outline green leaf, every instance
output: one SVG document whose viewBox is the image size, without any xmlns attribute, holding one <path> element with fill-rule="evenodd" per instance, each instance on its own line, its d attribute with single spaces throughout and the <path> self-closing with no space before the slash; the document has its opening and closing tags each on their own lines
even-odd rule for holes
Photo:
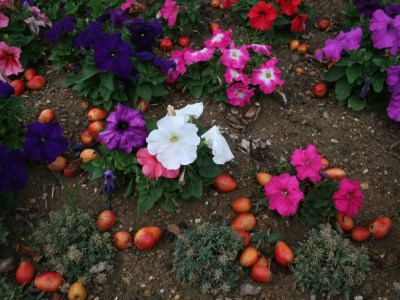
<svg viewBox="0 0 400 300">
<path fill-rule="evenodd" d="M 190 89 L 190 93 L 192 94 L 194 98 L 198 99 L 201 98 L 203 92 L 201 87 L 191 87 Z"/>
<path fill-rule="evenodd" d="M 160 84 L 161 85 L 157 85 L 152 91 L 152 96 L 155 97 L 161 97 L 169 94 L 169 92 L 168 90 L 164 85 Z"/>
<path fill-rule="evenodd" d="M 343 76 L 344 76 L 346 72 L 346 68 L 344 67 L 340 67 L 332 66 L 324 76 L 324 79 L 329 82 L 333 82 L 338 80 L 339 79 Z"/>
<path fill-rule="evenodd" d="M 319 198 L 315 203 L 314 201 L 313 207 L 316 208 L 320 208 L 328 206 L 329 204 L 328 200 L 323 198 Z"/>
<path fill-rule="evenodd" d="M 376 66 L 381 67 L 385 65 L 386 65 L 387 60 L 388 59 L 384 58 L 378 57 L 380 58 L 373 58 L 372 61 Z"/>
<path fill-rule="evenodd" d="M 114 77 L 112 73 L 110 72 L 102 72 L 104 73 L 100 73 L 100 78 L 102 85 L 108 89 L 108 90 L 113 91 L 114 89 Z"/>
<path fill-rule="evenodd" d="M 346 68 L 346 75 L 349 82 L 350 83 L 352 84 L 353 83 L 362 75 L 363 71 L 363 65 L 358 64 L 354 64 L 350 67 Z"/>
<path fill-rule="evenodd" d="M 356 111 L 360 111 L 363 110 L 366 104 L 366 100 L 365 99 L 361 99 L 357 96 L 356 95 L 352 95 L 348 100 L 348 107 Z"/>
<path fill-rule="evenodd" d="M 175 211 L 177 207 L 176 206 L 172 199 L 173 198 L 168 197 L 169 198 L 165 197 L 161 198 L 159 202 L 158 202 L 162 209 L 164 209 L 166 212 L 170 213 Z"/>
<path fill-rule="evenodd" d="M 151 85 L 143 83 L 145 84 L 141 84 L 137 87 L 138 95 L 146 101 L 146 102 L 150 100 L 152 95 L 152 90 Z"/>
<path fill-rule="evenodd" d="M 276 242 L 285 240 L 286 239 L 286 235 L 281 233 L 271 233 L 273 234 L 269 235 L 266 242 L 271 244 L 275 244 Z"/>
<path fill-rule="evenodd" d="M 92 77 L 101 71 L 93 65 L 91 65 L 85 64 L 83 68 L 78 74 L 75 80 L 76 80 L 76 83 L 84 83 L 82 82 Z"/>
<path fill-rule="evenodd" d="M 145 212 L 151 209 L 154 205 L 161 197 L 162 196 L 163 190 L 162 186 L 158 185 L 150 185 L 147 190 L 145 187 L 143 190 L 139 192 L 139 195 L 137 205 L 137 212 L 140 214 Z"/>
<path fill-rule="evenodd" d="M 373 89 L 376 93 L 380 93 L 383 90 L 384 84 L 386 77 L 386 73 L 379 73 L 375 75 L 374 75 L 372 79 L 372 85 Z"/>
<path fill-rule="evenodd" d="M 124 198 L 126 198 L 130 196 L 132 194 L 133 190 L 134 181 L 134 177 L 131 177 L 131 178 L 125 191 L 123 195 Z"/>
<path fill-rule="evenodd" d="M 335 88 L 335 94 L 338 100 L 340 101 L 346 99 L 350 96 L 352 87 L 352 86 L 353 85 L 348 82 L 346 77 L 343 77 L 336 83 Z"/>
</svg>

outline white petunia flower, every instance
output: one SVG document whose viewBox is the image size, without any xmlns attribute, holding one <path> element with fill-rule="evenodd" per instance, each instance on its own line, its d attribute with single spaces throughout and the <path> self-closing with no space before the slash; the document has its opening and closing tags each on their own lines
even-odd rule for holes
<svg viewBox="0 0 400 300">
<path fill-rule="evenodd" d="M 223 164 L 233 159 L 234 157 L 227 142 L 220 132 L 218 126 L 214 126 L 201 136 L 201 138 L 204 138 L 207 145 L 212 151 L 213 156 L 214 154 L 213 161 L 217 164 Z"/>
<path fill-rule="evenodd" d="M 190 104 L 181 109 L 175 110 L 176 116 L 180 116 L 184 117 L 186 123 L 187 122 L 188 122 L 190 118 L 190 117 L 194 117 L 196 119 L 200 117 L 200 116 L 203 112 L 204 107 L 202 102 L 199 103 L 191 104 Z"/>
<path fill-rule="evenodd" d="M 195 161 L 197 157 L 197 147 L 200 142 L 200 138 L 197 134 L 198 128 L 193 124 L 185 122 L 184 116 L 166 116 L 157 122 L 158 129 L 152 131 L 147 138 L 148 148 L 149 153 L 156 156 L 158 161 L 168 170 L 176 170 L 182 165 L 187 165 Z"/>
</svg>

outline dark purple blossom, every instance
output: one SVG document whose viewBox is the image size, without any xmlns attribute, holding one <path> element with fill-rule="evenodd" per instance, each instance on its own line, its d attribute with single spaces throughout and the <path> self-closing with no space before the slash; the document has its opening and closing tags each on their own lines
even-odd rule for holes
<svg viewBox="0 0 400 300">
<path fill-rule="evenodd" d="M 0 80 L 0 97 L 2 98 L 9 99 L 14 93 L 14 88 L 6 82 L 4 82 Z"/>
<path fill-rule="evenodd" d="M 127 25 L 128 28 L 131 33 L 131 40 L 134 46 L 136 51 L 140 52 L 145 51 L 152 52 L 152 47 L 156 39 L 156 37 L 162 34 L 162 28 L 158 21 L 154 19 L 151 23 L 141 18 L 137 18 Z"/>
<path fill-rule="evenodd" d="M 42 123 L 37 121 L 28 125 L 28 129 L 26 133 L 25 140 L 23 147 L 26 157 L 30 159 L 40 161 L 49 164 L 55 161 L 56 158 L 67 150 L 69 144 L 67 139 L 62 136 L 62 130 L 58 122 Z"/>
<path fill-rule="evenodd" d="M 106 33 L 102 33 L 97 39 L 94 48 L 94 59 L 96 67 L 103 71 L 108 71 L 110 70 L 116 75 L 123 78 L 129 75 L 133 68 L 133 66 L 130 60 L 134 53 L 130 45 L 126 42 L 122 40 L 120 33 L 115 33 L 111 35 Z"/>
<path fill-rule="evenodd" d="M 114 10 L 110 10 L 110 21 L 112 22 L 114 27 L 118 29 L 121 29 L 128 20 L 130 20 L 130 16 L 128 12 L 123 12 L 119 9 L 112 9 Z"/>
<path fill-rule="evenodd" d="M 390 53 L 395 56 L 400 45 L 400 15 L 398 15 L 393 19 L 386 15 L 383 10 L 378 10 L 373 13 L 372 19 L 371 17 L 369 28 L 372 31 L 371 38 L 373 42 L 373 46 L 378 49 L 391 48 Z"/>
<path fill-rule="evenodd" d="M 365 76 L 364 80 L 364 84 L 359 94 L 359 98 L 365 98 L 367 95 L 370 88 L 371 80 L 372 79 L 368 76 Z"/>
<path fill-rule="evenodd" d="M 359 13 L 365 16 L 366 17 L 371 17 L 375 10 L 382 8 L 379 0 L 353 0 L 353 3 L 356 7 Z"/>
<path fill-rule="evenodd" d="M 167 73 L 171 70 L 175 70 L 176 69 L 176 65 L 175 61 L 171 59 L 167 59 L 156 57 L 154 53 L 153 52 L 149 52 L 143 51 L 145 52 L 135 52 L 134 56 L 140 61 L 138 62 L 148 61 L 152 62 L 154 66 L 162 70 L 163 73 Z"/>
<path fill-rule="evenodd" d="M 400 122 L 400 96 L 392 96 L 389 102 L 389 104 L 387 108 L 387 113 L 390 118 L 398 122 Z"/>
<path fill-rule="evenodd" d="M 109 114 L 107 118 L 107 129 L 99 134 L 99 140 L 106 145 L 109 150 L 120 150 L 129 153 L 135 148 L 138 148 L 145 144 L 145 141 L 148 134 L 144 117 L 141 111 L 123 105 L 118 103 L 116 111 Z"/>
<path fill-rule="evenodd" d="M 74 44 L 77 49 L 85 48 L 86 49 L 92 48 L 97 38 L 102 34 L 103 24 L 96 22 L 91 22 L 86 29 L 82 30 L 79 34 L 74 40 Z"/>
<path fill-rule="evenodd" d="M 400 10 L 400 5 L 389 4 L 384 10 L 386 14 L 392 18 L 399 14 Z"/>
<path fill-rule="evenodd" d="M 116 182 L 116 177 L 113 172 L 112 170 L 107 170 L 102 172 L 104 176 L 104 195 L 108 197 L 109 196 L 113 193 L 114 193 L 116 189 L 116 185 L 115 180 Z"/>
<path fill-rule="evenodd" d="M 22 3 L 23 7 L 26 8 L 33 6 L 33 0 L 23 0 Z"/>
<path fill-rule="evenodd" d="M 77 21 L 75 17 L 73 16 L 68 16 L 63 18 L 60 22 L 56 22 L 52 24 L 52 28 L 48 30 L 45 34 L 45 39 L 51 42 L 55 42 L 57 41 L 68 33 L 73 31 L 77 25 Z"/>
<path fill-rule="evenodd" d="M 400 96 L 400 66 L 392 66 L 387 69 L 387 77 L 386 82 L 388 86 L 388 89 L 392 96 Z"/>
<path fill-rule="evenodd" d="M 8 148 L 4 145 L 0 143 L 0 194 L 4 193 L 10 190 L 23 189 L 27 183 L 28 179 L 27 174 L 25 170 L 25 157 L 23 152 L 18 150 L 12 150 Z"/>
<path fill-rule="evenodd" d="M 101 16 L 96 19 L 96 21 L 104 24 L 105 23 L 110 20 L 111 16 L 111 14 L 112 13 L 108 12 L 101 15 Z"/>
</svg>

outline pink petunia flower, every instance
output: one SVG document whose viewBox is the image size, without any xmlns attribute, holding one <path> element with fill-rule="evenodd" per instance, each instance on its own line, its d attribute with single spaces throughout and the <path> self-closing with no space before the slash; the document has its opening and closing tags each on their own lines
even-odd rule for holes
<svg viewBox="0 0 400 300">
<path fill-rule="evenodd" d="M 121 4 L 121 8 L 120 6 L 121 11 L 126 11 L 124 10 L 131 9 L 129 8 L 133 5 L 137 5 L 139 3 L 135 0 L 126 0 L 125 2 Z"/>
<path fill-rule="evenodd" d="M 371 38 L 373 42 L 373 46 L 378 49 L 391 48 L 390 53 L 393 55 L 395 55 L 400 47 L 400 15 L 398 15 L 393 19 L 386 15 L 383 10 L 379 9 L 374 12 L 370 21 L 369 29 L 372 31 Z"/>
<path fill-rule="evenodd" d="M 141 148 L 137 151 L 136 156 L 138 163 L 142 165 L 142 171 L 144 175 L 150 179 L 154 179 L 158 180 L 159 177 L 172 178 L 176 178 L 179 174 L 179 169 L 175 170 L 168 170 L 157 160 L 156 156 L 149 153 L 147 148 Z"/>
<path fill-rule="evenodd" d="M 274 58 L 269 60 L 266 64 L 260 64 L 260 69 L 255 69 L 252 75 L 251 80 L 252 85 L 259 85 L 260 89 L 263 93 L 268 94 L 272 93 L 276 89 L 276 85 L 281 85 L 285 82 L 279 77 L 281 70 L 275 66 L 278 62 L 278 60 Z"/>
<path fill-rule="evenodd" d="M 282 216 L 290 216 L 296 214 L 298 208 L 299 202 L 304 199 L 304 193 L 300 190 L 299 183 L 296 177 L 286 173 L 277 176 L 273 176 L 271 180 L 265 187 L 264 193 L 267 198 L 269 202 L 269 210 L 276 210 Z"/>
<path fill-rule="evenodd" d="M 177 3 L 171 0 L 165 0 L 164 7 L 157 13 L 156 17 L 159 18 L 162 16 L 164 19 L 168 21 L 168 25 L 169 27 L 173 27 L 176 23 L 177 15 L 180 9 L 187 10 L 187 6 L 179 6 L 175 4 Z"/>
<path fill-rule="evenodd" d="M 213 36 L 208 40 L 204 41 L 205 46 L 208 48 L 225 48 L 232 43 L 231 36 L 232 30 L 230 29 L 224 32 L 220 29 L 217 29 L 213 31 Z"/>
<path fill-rule="evenodd" d="M 21 65 L 20 60 L 21 49 L 16 47 L 10 46 L 3 42 L 0 42 L 0 70 L 5 76 L 16 75 L 19 73 L 23 71 L 23 69 Z"/>
<path fill-rule="evenodd" d="M 296 149 L 291 156 L 291 164 L 295 167 L 297 172 L 297 176 L 299 180 L 304 180 L 308 178 L 314 183 L 318 182 L 321 178 L 320 172 L 324 164 L 321 161 L 322 155 L 318 154 L 317 149 L 314 145 L 309 144 L 305 150 L 300 149 Z"/>
<path fill-rule="evenodd" d="M 14 4 L 14 0 L 0 0 L 0 10 L 5 9 L 12 9 L 12 10 L 16 8 Z"/>
<path fill-rule="evenodd" d="M 8 26 L 9 22 L 9 18 L 1 12 L 0 13 L 0 29 L 5 28 Z"/>
<path fill-rule="evenodd" d="M 46 26 L 51 27 L 52 27 L 52 23 L 44 13 L 42 13 L 40 9 L 34 6 L 32 6 L 28 9 L 30 9 L 32 15 L 35 19 L 39 21 L 43 21 Z"/>
<path fill-rule="evenodd" d="M 227 67 L 224 75 L 225 79 L 228 84 L 232 84 L 235 81 L 240 81 L 247 85 L 249 81 L 249 78 L 240 70 L 239 70 L 232 68 Z"/>
<path fill-rule="evenodd" d="M 254 52 L 263 54 L 267 56 L 269 56 L 273 53 L 270 51 L 272 48 L 272 46 L 261 44 L 249 44 L 251 45 L 247 45 L 247 47 L 254 51 Z"/>
<path fill-rule="evenodd" d="M 184 56 L 186 52 L 192 50 L 188 47 L 185 48 L 181 50 L 176 50 L 172 51 L 171 57 L 173 61 L 174 61 L 176 65 L 176 69 L 169 72 L 168 77 L 165 82 L 172 83 L 177 80 L 180 76 L 186 73 L 186 62 L 184 58 Z"/>
<path fill-rule="evenodd" d="M 347 216 L 352 217 L 357 216 L 358 212 L 362 205 L 361 204 L 363 200 L 364 196 L 360 189 L 360 185 L 359 182 L 355 181 L 345 178 L 343 178 L 339 183 L 339 190 L 333 194 L 332 198 L 334 202 L 335 208 L 341 213 Z"/>
<path fill-rule="evenodd" d="M 207 61 L 211 59 L 213 56 L 215 49 L 211 48 L 212 49 L 207 48 L 203 48 L 203 49 L 198 51 L 190 50 L 184 53 L 184 59 L 187 65 L 190 65 L 194 63 Z"/>
<path fill-rule="evenodd" d="M 232 43 L 229 49 L 221 49 L 222 53 L 221 59 L 221 63 L 227 67 L 235 68 L 240 70 L 244 68 L 249 59 L 249 54 L 247 50 L 246 51 L 247 46 L 243 44 L 241 48 L 236 48 Z"/>
<path fill-rule="evenodd" d="M 227 90 L 228 103 L 232 105 L 237 106 L 243 107 L 246 105 L 251 103 L 251 99 L 254 95 L 254 89 L 249 89 L 247 84 L 240 82 L 236 82 L 238 83 L 235 83 L 230 87 Z"/>
<path fill-rule="evenodd" d="M 387 108 L 387 115 L 392 119 L 398 122 L 400 122 L 400 95 L 396 96 L 392 96 L 389 102 L 389 104 Z"/>
</svg>

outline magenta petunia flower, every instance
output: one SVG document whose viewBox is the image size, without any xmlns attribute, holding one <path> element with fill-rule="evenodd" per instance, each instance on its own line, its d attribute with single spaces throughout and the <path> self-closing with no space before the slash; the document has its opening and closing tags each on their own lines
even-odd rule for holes
<svg viewBox="0 0 400 300">
<path fill-rule="evenodd" d="M 168 75 L 168 77 L 165 82 L 172 83 L 177 80 L 180 76 L 186 73 L 186 62 L 184 58 L 186 52 L 191 50 L 191 49 L 187 47 L 182 50 L 176 50 L 172 51 L 171 57 L 173 61 L 174 61 L 176 66 L 175 70 L 171 70 Z"/>
<path fill-rule="evenodd" d="M 261 63 L 259 69 L 255 69 L 251 77 L 251 83 L 254 85 L 259 85 L 261 91 L 266 94 L 270 94 L 276 89 L 276 85 L 281 85 L 285 82 L 279 77 L 281 70 L 275 66 L 278 62 L 278 60 L 274 58 L 269 60 L 266 64 Z"/>
<path fill-rule="evenodd" d="M 400 95 L 396 96 L 394 96 L 390 98 L 389 104 L 387 108 L 387 113 L 390 118 L 398 122 L 400 122 Z"/>
<path fill-rule="evenodd" d="M 373 42 L 373 46 L 378 49 L 391 48 L 390 52 L 393 56 L 396 54 L 398 49 L 400 46 L 400 15 L 398 15 L 393 19 L 386 15 L 383 10 L 379 9 L 374 12 L 370 21 L 369 29 L 372 31 L 371 38 Z"/>
<path fill-rule="evenodd" d="M 337 35 L 335 39 L 327 39 L 325 42 L 325 46 L 321 49 L 323 50 L 316 53 L 316 60 L 322 60 L 323 54 L 327 57 L 332 60 L 339 60 L 341 57 L 341 52 L 346 51 L 355 50 L 359 48 L 363 33 L 361 28 L 358 27 L 346 33 L 342 31 Z"/>
<path fill-rule="evenodd" d="M 168 21 L 168 25 L 169 27 L 173 27 L 176 23 L 177 15 L 180 9 L 187 10 L 187 6 L 179 6 L 175 4 L 177 3 L 171 0 L 165 0 L 164 7 L 158 12 L 156 17 L 158 18 L 161 16 L 166 20 Z"/>
<path fill-rule="evenodd" d="M 233 69 L 235 68 L 231 68 L 227 67 L 224 76 L 226 81 L 228 84 L 232 84 L 234 81 L 238 81 L 242 82 L 247 85 L 249 81 L 249 79 L 241 70 Z"/>
<path fill-rule="evenodd" d="M 21 49 L 16 47 L 10 46 L 3 42 L 0 42 L 0 70 L 5 76 L 16 75 L 17 75 L 24 70 L 23 69 L 21 65 L 20 60 Z"/>
<path fill-rule="evenodd" d="M 355 181 L 345 178 L 343 178 L 339 183 L 339 190 L 333 194 L 332 198 L 334 202 L 335 208 L 341 213 L 347 216 L 352 217 L 357 216 L 358 212 L 362 205 L 361 204 L 364 196 L 360 189 L 360 185 L 359 182 Z"/>
<path fill-rule="evenodd" d="M 172 178 L 176 178 L 179 174 L 179 168 L 175 170 L 168 170 L 157 160 L 156 155 L 152 155 L 149 153 L 147 148 L 141 148 L 136 152 L 136 157 L 139 164 L 143 166 L 142 169 L 143 174 L 150 179 L 154 179 L 158 180 L 159 177 Z"/>
<path fill-rule="evenodd" d="M 232 105 L 237 106 L 243 107 L 246 105 L 251 103 L 251 99 L 254 95 L 254 89 L 249 89 L 247 84 L 240 82 L 236 82 L 238 83 L 235 83 L 230 87 L 227 90 L 228 103 Z"/>
<path fill-rule="evenodd" d="M 0 29 L 5 28 L 8 26 L 9 22 L 9 18 L 1 12 L 0 13 Z"/>
<path fill-rule="evenodd" d="M 121 4 L 121 8 L 120 6 L 121 11 L 126 11 L 124 10 L 131 9 L 129 8 L 133 5 L 135 5 L 139 3 L 135 0 L 126 0 L 125 2 Z"/>
<path fill-rule="evenodd" d="M 304 180 L 308 178 L 314 183 L 318 182 L 321 178 L 320 172 L 324 164 L 321 161 L 322 155 L 318 154 L 317 149 L 314 145 L 309 144 L 305 150 L 300 149 L 296 149 L 291 156 L 291 164 L 295 167 L 297 172 L 297 176 L 299 180 Z"/>
<path fill-rule="evenodd" d="M 246 51 L 247 46 L 243 44 L 241 48 L 237 48 L 232 43 L 229 49 L 221 49 L 222 53 L 221 59 L 221 63 L 227 67 L 235 68 L 240 70 L 244 68 L 249 59 L 249 54 L 247 50 Z"/>
<path fill-rule="evenodd" d="M 300 200 L 301 202 L 304 198 L 304 193 L 300 190 L 298 178 L 287 173 L 285 173 L 278 176 L 273 176 L 271 180 L 265 187 L 264 195 L 265 195 L 269 202 L 269 210 L 276 210 L 282 216 L 288 216 L 295 215 L 297 211 Z"/>
<path fill-rule="evenodd" d="M 388 89 L 392 96 L 399 96 L 400 94 L 400 66 L 390 66 L 387 70 L 387 77 L 386 82 L 388 86 Z"/>
<path fill-rule="evenodd" d="M 273 53 L 271 52 L 272 46 L 261 44 L 249 44 L 251 45 L 247 45 L 247 47 L 254 51 L 254 52 L 263 54 L 267 56 L 269 56 Z"/>
<path fill-rule="evenodd" d="M 190 65 L 194 63 L 208 61 L 213 57 L 215 49 L 213 48 L 204 48 L 201 50 L 196 51 L 194 50 L 189 50 L 184 53 L 184 59 L 187 65 Z"/>
<path fill-rule="evenodd" d="M 232 31 L 230 28 L 228 31 L 224 31 L 224 33 L 221 29 L 217 29 L 213 31 L 213 36 L 208 40 L 204 41 L 205 46 L 208 48 L 225 48 L 232 43 L 231 36 Z"/>
</svg>

